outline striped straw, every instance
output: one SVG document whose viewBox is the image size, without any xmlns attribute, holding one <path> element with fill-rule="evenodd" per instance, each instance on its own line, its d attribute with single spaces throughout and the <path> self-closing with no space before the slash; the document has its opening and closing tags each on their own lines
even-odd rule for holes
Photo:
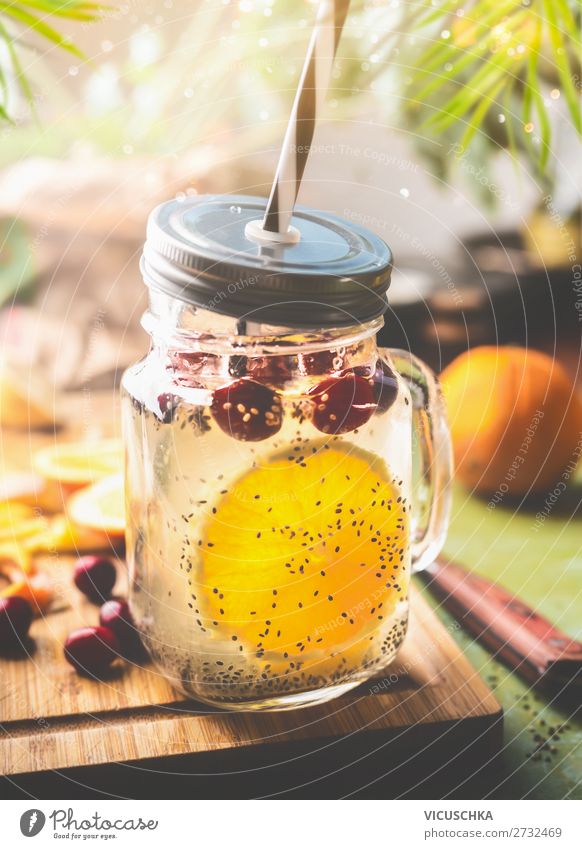
<svg viewBox="0 0 582 849">
<path fill-rule="evenodd" d="M 311 38 L 289 122 L 287 128 L 275 177 L 262 226 L 263 231 L 282 235 L 287 233 L 315 131 L 316 122 L 329 86 L 335 54 L 349 6 L 349 0 L 321 0 L 314 29 Z"/>
</svg>

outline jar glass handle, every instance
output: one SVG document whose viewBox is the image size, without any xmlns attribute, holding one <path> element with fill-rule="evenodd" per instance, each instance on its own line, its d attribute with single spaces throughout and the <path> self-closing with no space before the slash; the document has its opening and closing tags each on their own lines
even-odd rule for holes
<svg viewBox="0 0 582 849">
<path fill-rule="evenodd" d="M 443 546 L 447 531 L 451 506 L 452 448 L 444 401 L 438 381 L 432 370 L 418 358 L 404 350 L 387 349 L 382 352 L 406 383 L 410 391 L 412 403 L 412 433 L 413 457 L 411 549 L 413 570 L 418 571 L 427 567 L 439 554 Z"/>
</svg>

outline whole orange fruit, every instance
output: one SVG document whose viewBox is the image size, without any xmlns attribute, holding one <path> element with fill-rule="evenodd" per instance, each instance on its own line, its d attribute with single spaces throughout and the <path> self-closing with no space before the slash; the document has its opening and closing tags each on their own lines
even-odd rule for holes
<svg viewBox="0 0 582 849">
<path fill-rule="evenodd" d="M 518 347 L 481 346 L 468 351 L 456 358 L 442 373 L 441 381 L 447 404 L 453 440 L 457 477 L 467 486 L 483 494 L 522 495 L 530 491 L 539 492 L 569 479 L 582 452 L 582 402 L 568 374 L 559 362 L 542 352 Z"/>
</svg>

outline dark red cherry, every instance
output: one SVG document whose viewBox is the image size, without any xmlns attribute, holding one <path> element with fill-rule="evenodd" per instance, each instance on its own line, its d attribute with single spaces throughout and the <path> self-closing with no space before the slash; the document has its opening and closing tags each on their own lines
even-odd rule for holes
<svg viewBox="0 0 582 849">
<path fill-rule="evenodd" d="M 164 393 L 159 395 L 157 399 L 159 410 L 158 418 L 165 424 L 170 424 L 173 420 L 177 405 L 175 398 L 171 393 Z"/>
<path fill-rule="evenodd" d="M 247 362 L 248 358 L 244 355 L 233 355 L 229 357 L 228 364 L 228 373 L 231 378 L 241 378 L 247 375 Z"/>
<path fill-rule="evenodd" d="M 388 365 L 379 360 L 373 378 L 373 382 L 375 398 L 379 410 L 383 412 L 387 411 L 394 403 L 398 395 L 398 380 L 396 375 Z"/>
<path fill-rule="evenodd" d="M 121 653 L 126 657 L 133 658 L 144 652 L 143 645 L 132 618 L 127 602 L 119 599 L 111 599 L 101 606 L 99 617 L 100 625 L 109 628 L 116 636 Z"/>
<path fill-rule="evenodd" d="M 170 362 L 174 370 L 194 373 L 198 373 L 206 369 L 211 360 L 216 359 L 216 355 L 213 355 L 201 352 L 196 352 L 172 351 L 169 356 Z"/>
<path fill-rule="evenodd" d="M 339 356 L 336 350 L 327 350 L 317 351 L 311 353 L 298 355 L 298 368 L 300 373 L 304 375 L 316 375 L 334 371 L 336 372 L 342 368 L 343 362 L 343 357 Z"/>
<path fill-rule="evenodd" d="M 74 582 L 78 589 L 90 600 L 95 603 L 100 604 L 109 598 L 115 584 L 117 575 L 115 565 L 110 559 L 93 555 L 87 555 L 78 559 L 74 568 Z"/>
<path fill-rule="evenodd" d="M 22 647 L 22 642 L 27 636 L 33 617 L 33 609 L 27 600 L 19 596 L 13 596 L 0 599 L 0 653 L 13 651 Z"/>
<path fill-rule="evenodd" d="M 200 352 L 178 352 L 174 351 L 169 354 L 168 363 L 168 370 L 171 374 L 172 382 L 178 385 L 190 388 L 199 388 L 203 385 L 200 380 L 200 374 L 208 374 L 217 373 L 217 369 L 221 359 L 216 355 L 208 354 Z"/>
<path fill-rule="evenodd" d="M 134 409 L 138 414 L 143 414 L 145 406 L 142 401 L 135 397 L 130 394 L 130 400 L 132 405 Z"/>
<path fill-rule="evenodd" d="M 212 414 L 219 427 L 226 433 L 239 440 L 246 441 L 258 441 L 263 440 L 277 433 L 282 426 L 282 410 L 280 396 L 270 388 L 248 378 L 243 378 L 214 391 L 211 407 Z"/>
<path fill-rule="evenodd" d="M 246 366 L 247 372 L 250 377 L 269 384 L 279 387 L 283 387 L 285 383 L 291 379 L 292 373 L 288 358 L 284 356 L 273 356 L 253 357 L 247 358 Z"/>
<path fill-rule="evenodd" d="M 373 387 L 370 379 L 350 372 L 343 375 L 327 378 L 322 381 L 310 390 L 309 397 L 313 404 L 312 413 L 312 421 L 316 428 L 324 433 L 339 434 L 349 432 L 363 425 L 370 419 L 376 408 L 376 404 Z"/>
<path fill-rule="evenodd" d="M 64 648 L 65 658 L 80 674 L 96 678 L 102 677 L 119 655 L 119 648 L 116 636 L 108 627 L 85 627 L 72 632 L 67 639 Z"/>
</svg>

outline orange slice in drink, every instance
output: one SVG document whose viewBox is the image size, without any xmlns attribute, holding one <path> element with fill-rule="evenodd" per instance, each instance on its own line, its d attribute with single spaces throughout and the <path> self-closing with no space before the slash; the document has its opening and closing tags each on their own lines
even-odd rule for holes
<svg viewBox="0 0 582 849">
<path fill-rule="evenodd" d="M 112 536 L 123 536 L 125 529 L 124 476 L 120 474 L 104 478 L 96 483 L 73 494 L 69 500 L 67 511 L 70 519 L 79 526 L 102 532 Z"/>
<path fill-rule="evenodd" d="M 41 449 L 35 454 L 34 461 L 35 470 L 46 479 L 55 481 L 73 487 L 79 487 L 89 485 L 103 478 L 123 471 L 123 445 L 121 440 L 112 438 L 95 441 L 79 442 L 64 442 Z"/>
<path fill-rule="evenodd" d="M 382 621 L 388 619 L 407 592 L 406 563 L 408 540 L 408 506 L 381 459 L 339 441 L 315 443 L 304 453 L 286 452 L 245 474 L 217 501 L 198 546 L 202 554 L 200 577 L 204 597 L 196 599 L 206 627 L 266 659 L 324 657 L 351 646 L 382 629 Z"/>
</svg>

